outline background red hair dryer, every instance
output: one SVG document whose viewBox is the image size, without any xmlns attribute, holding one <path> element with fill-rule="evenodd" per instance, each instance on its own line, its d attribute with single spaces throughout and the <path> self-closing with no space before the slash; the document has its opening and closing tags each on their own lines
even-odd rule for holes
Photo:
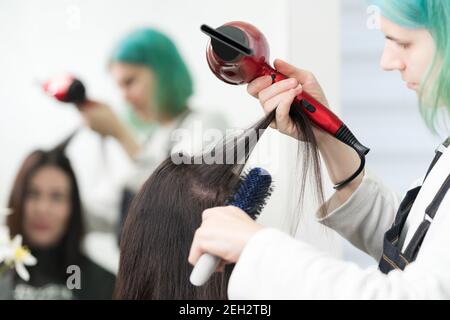
<svg viewBox="0 0 450 320">
<path fill-rule="evenodd" d="M 217 29 L 204 25 L 200 29 L 212 39 L 208 43 L 206 55 L 210 70 L 221 80 L 232 85 L 246 84 L 261 76 L 271 76 L 274 83 L 288 78 L 269 65 L 269 47 L 265 36 L 254 26 L 244 22 L 236 21 L 225 24 Z M 343 122 L 329 109 L 323 105 L 305 91 L 295 98 L 292 107 L 301 109 L 314 124 L 355 150 L 361 158 L 361 165 L 353 175 L 344 181 L 336 185 L 334 189 L 340 189 L 360 174 L 365 164 L 365 155 L 371 150 L 361 144 Z"/>
<path fill-rule="evenodd" d="M 79 110 L 88 106 L 87 102 L 86 89 L 83 83 L 78 79 L 72 75 L 68 74 L 63 74 L 51 78 L 46 81 L 41 85 L 45 93 L 59 101 L 65 103 L 69 103 L 74 104 Z M 107 160 L 105 140 L 103 136 L 101 139 L 101 152 L 104 164 Z M 78 132 L 80 128 L 75 131 Z"/>
<path fill-rule="evenodd" d="M 61 102 L 69 103 L 73 103 L 78 106 L 86 102 L 86 91 L 85 87 L 81 81 L 73 76 L 68 74 L 64 74 L 66 75 L 61 75 L 51 78 L 45 82 L 42 86 L 43 90 L 49 95 L 53 97 L 57 100 Z"/>
</svg>

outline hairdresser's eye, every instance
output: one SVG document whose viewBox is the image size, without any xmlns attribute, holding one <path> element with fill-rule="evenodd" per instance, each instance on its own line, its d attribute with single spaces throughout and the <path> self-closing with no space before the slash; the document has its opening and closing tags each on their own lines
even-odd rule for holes
<svg viewBox="0 0 450 320">
<path fill-rule="evenodd" d="M 405 50 L 411 47 L 411 44 L 409 43 L 398 43 L 398 46 L 401 48 Z"/>
<path fill-rule="evenodd" d="M 134 80 L 134 78 L 132 77 L 125 79 L 124 83 L 123 83 L 125 87 L 128 87 L 133 84 Z"/>
</svg>

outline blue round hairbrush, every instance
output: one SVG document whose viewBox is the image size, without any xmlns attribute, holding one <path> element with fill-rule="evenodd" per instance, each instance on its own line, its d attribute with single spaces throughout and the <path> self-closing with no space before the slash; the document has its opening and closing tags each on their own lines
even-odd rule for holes
<svg viewBox="0 0 450 320">
<path fill-rule="evenodd" d="M 252 219 L 256 219 L 264 207 L 268 198 L 273 190 L 272 185 L 272 177 L 267 171 L 261 168 L 254 168 L 242 176 L 237 190 L 231 199 L 224 204 L 238 207 L 248 214 Z M 194 267 L 190 277 L 190 282 L 196 286 L 201 286 L 205 284 L 217 268 L 221 259 L 205 252 L 200 258 Z"/>
<path fill-rule="evenodd" d="M 256 219 L 264 207 L 268 198 L 271 194 L 272 190 L 272 177 L 267 171 L 261 168 L 254 168 L 242 176 L 238 189 L 230 200 L 225 204 L 235 206 L 246 212 L 252 219 Z"/>
</svg>

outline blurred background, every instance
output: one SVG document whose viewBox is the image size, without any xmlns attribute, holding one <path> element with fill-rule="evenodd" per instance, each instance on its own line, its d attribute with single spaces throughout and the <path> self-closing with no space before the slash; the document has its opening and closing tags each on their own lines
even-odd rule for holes
<svg viewBox="0 0 450 320">
<path fill-rule="evenodd" d="M 126 34 L 140 27 L 154 27 L 166 33 L 175 43 L 193 76 L 195 92 L 189 103 L 195 110 L 221 112 L 231 128 L 246 128 L 262 117 L 263 113 L 257 101 L 246 94 L 246 88 L 230 86 L 216 79 L 207 66 L 205 55 L 207 39 L 198 28 L 204 23 L 217 27 L 228 21 L 241 20 L 254 24 L 265 34 L 270 44 L 272 58 L 282 58 L 301 68 L 312 71 L 322 85 L 333 110 L 342 117 L 359 139 L 372 148 L 367 165 L 389 186 L 400 194 L 424 171 L 441 139 L 431 136 L 420 119 L 415 95 L 404 87 L 398 74 L 382 72 L 378 63 L 384 44 L 384 38 L 378 31 L 367 28 L 369 14 L 365 0 L 261 0 L 257 1 L 165 0 L 90 1 L 84 0 L 0 0 L 0 45 L 2 56 L 0 63 L 0 107 L 2 111 L 0 118 L 0 206 L 6 207 L 11 187 L 20 166 L 26 155 L 36 148 L 52 148 L 77 127 L 83 126 L 83 120 L 76 108 L 54 101 L 43 93 L 39 83 L 53 75 L 68 72 L 73 73 L 85 83 L 89 97 L 107 102 L 117 114 L 124 113 L 125 103 L 108 70 L 108 62 L 115 44 Z M 80 188 L 82 201 L 90 227 L 82 248 L 91 259 L 114 274 L 117 270 L 118 252 L 115 230 L 119 217 L 117 207 L 120 199 L 112 199 L 111 194 L 117 193 L 131 163 L 116 141 L 107 138 L 105 144 L 107 159 L 102 155 L 101 137 L 85 126 L 69 145 L 67 153 L 74 167 Z M 316 223 L 313 216 L 316 203 L 308 196 L 299 226 L 292 189 L 295 183 L 291 175 L 295 168 L 297 143 L 270 130 L 258 147 L 260 151 L 252 162 L 267 167 L 274 177 L 276 188 L 272 198 L 261 217 L 262 223 L 280 228 L 337 256 L 364 266 L 375 263 L 335 234 Z M 325 178 L 326 196 L 330 196 L 333 189 Z"/>
</svg>

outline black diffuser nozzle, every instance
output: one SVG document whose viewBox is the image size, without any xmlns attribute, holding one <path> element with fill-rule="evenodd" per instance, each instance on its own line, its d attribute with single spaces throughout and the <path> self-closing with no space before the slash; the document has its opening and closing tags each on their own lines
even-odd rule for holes
<svg viewBox="0 0 450 320">
<path fill-rule="evenodd" d="M 85 102 L 86 98 L 86 91 L 85 87 L 81 81 L 77 79 L 76 78 L 70 86 L 68 90 L 66 98 L 66 102 L 70 102 L 76 104 Z"/>
<path fill-rule="evenodd" d="M 224 25 L 216 29 L 210 27 L 206 25 L 202 25 L 201 30 L 211 38 L 211 45 L 214 51 L 222 60 L 227 61 L 232 61 L 238 59 L 242 55 L 249 56 L 253 55 L 253 50 L 248 47 L 248 40 L 244 32 L 237 27 Z"/>
</svg>

